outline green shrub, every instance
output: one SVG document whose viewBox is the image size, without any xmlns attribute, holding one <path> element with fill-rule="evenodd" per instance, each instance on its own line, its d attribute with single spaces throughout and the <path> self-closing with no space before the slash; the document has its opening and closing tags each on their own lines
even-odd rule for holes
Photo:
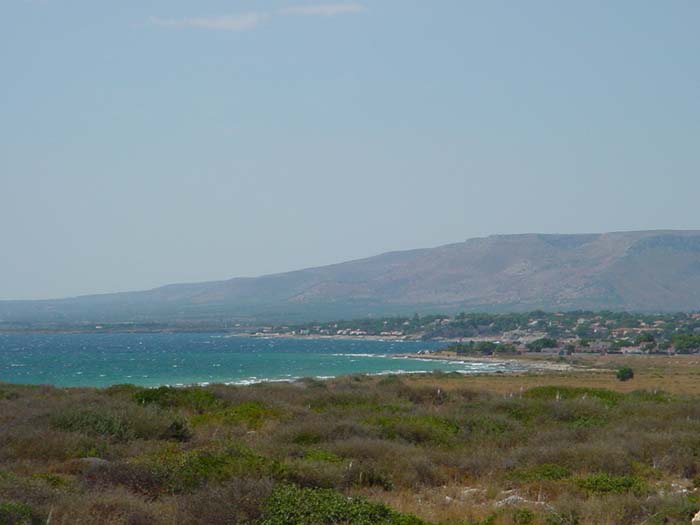
<svg viewBox="0 0 700 525">
<path fill-rule="evenodd" d="M 422 405 L 441 405 L 446 403 L 449 399 L 448 393 L 443 389 L 432 386 L 427 386 L 421 387 L 404 385 L 398 389 L 399 396 L 409 401 L 413 404 Z"/>
<path fill-rule="evenodd" d="M 550 407 L 551 417 L 557 422 L 563 423 L 569 428 L 580 429 L 601 427 L 607 424 L 610 414 L 610 409 L 606 406 L 601 406 L 597 400 L 593 399 L 582 399 L 578 400 L 561 403 L 553 403 Z"/>
<path fill-rule="evenodd" d="M 700 503 L 697 496 L 689 496 L 677 497 L 665 498 L 658 502 L 658 507 L 655 508 L 656 513 L 648 521 L 649 525 L 684 524 L 682 525 L 690 524 L 693 517 L 700 509 Z"/>
<path fill-rule="evenodd" d="M 398 412 L 405 408 L 395 404 L 389 404 L 373 397 L 358 393 L 349 392 L 343 393 L 336 393 L 324 396 L 319 396 L 311 400 L 309 405 L 313 411 L 321 413 L 331 410 L 341 410 L 346 411 L 351 409 L 356 410 L 372 412 Z"/>
<path fill-rule="evenodd" d="M 54 474 L 45 473 L 43 474 L 37 474 L 33 476 L 33 478 L 42 481 L 51 487 L 56 488 L 61 488 L 67 486 L 69 483 L 67 479 L 62 476 Z"/>
<path fill-rule="evenodd" d="M 192 438 L 192 434 L 186 424 L 186 423 L 180 420 L 175 420 L 159 435 L 160 439 L 173 440 L 183 442 L 188 441 Z"/>
<path fill-rule="evenodd" d="M 382 416 L 369 421 L 379 426 L 385 436 L 390 439 L 403 439 L 410 442 L 419 444 L 423 443 L 446 444 L 450 442 L 454 436 L 458 435 L 460 428 L 456 423 L 446 418 L 431 416 Z"/>
<path fill-rule="evenodd" d="M 124 418 L 111 414 L 107 414 L 91 411 L 80 411 L 57 416 L 53 418 L 52 425 L 58 429 L 71 432 L 77 432 L 92 436 L 108 437 L 123 441 L 127 441 L 136 437 L 136 433 L 129 423 Z"/>
<path fill-rule="evenodd" d="M 0 389 L 0 400 L 15 400 L 19 398 L 20 397 L 18 393 L 14 391 L 4 390 L 6 389 Z"/>
<path fill-rule="evenodd" d="M 132 397 L 138 393 L 142 392 L 147 389 L 129 383 L 120 384 L 112 385 L 104 389 L 104 392 L 108 395 L 114 397 L 121 396 L 125 396 Z"/>
<path fill-rule="evenodd" d="M 528 509 L 518 509 L 513 512 L 512 518 L 514 525 L 530 525 L 534 524 L 535 516 L 534 512 Z"/>
<path fill-rule="evenodd" d="M 137 494 L 155 498 L 162 494 L 168 487 L 165 473 L 148 465 L 115 462 L 88 469 L 81 474 L 82 485 L 102 490 L 116 486 L 125 487 L 130 491 Z"/>
<path fill-rule="evenodd" d="M 54 428 L 65 431 L 82 433 L 88 436 L 109 438 L 119 441 L 127 441 L 138 438 L 149 439 L 161 439 L 183 441 L 189 440 L 191 434 L 185 423 L 180 420 L 171 421 L 163 415 L 154 413 L 142 413 L 133 411 L 124 413 L 114 413 L 85 410 L 71 412 L 53 417 L 51 423 Z"/>
<path fill-rule="evenodd" d="M 318 432 L 312 431 L 301 431 L 296 434 L 292 439 L 292 443 L 303 446 L 314 445 L 319 443 L 324 439 Z"/>
<path fill-rule="evenodd" d="M 182 495 L 178 498 L 178 515 L 172 523 L 197 525 L 238 524 L 256 524 L 262 513 L 264 504 L 269 497 L 273 489 L 273 484 L 272 480 L 265 478 L 260 479 L 234 478 L 220 485 L 210 485 L 192 494 Z"/>
<path fill-rule="evenodd" d="M 546 525 L 581 525 L 582 523 L 581 519 L 576 511 L 570 511 L 561 513 L 555 512 L 551 512 L 546 516 L 545 521 Z"/>
<path fill-rule="evenodd" d="M 313 449 L 306 452 L 304 456 L 304 460 L 315 461 L 320 461 L 332 463 L 339 463 L 343 461 L 340 457 L 333 453 L 322 449 Z"/>
<path fill-rule="evenodd" d="M 379 387 L 385 387 L 401 385 L 403 384 L 403 380 L 399 375 L 393 374 L 389 374 L 382 377 L 377 383 Z"/>
<path fill-rule="evenodd" d="M 637 402 L 644 402 L 667 403 L 677 400 L 677 397 L 667 392 L 660 390 L 637 390 L 627 394 L 627 399 Z"/>
<path fill-rule="evenodd" d="M 596 399 L 611 407 L 616 405 L 626 398 L 624 394 L 605 389 L 593 388 L 584 388 L 561 386 L 543 386 L 533 388 L 525 392 L 524 396 L 529 399 L 551 400 Z"/>
<path fill-rule="evenodd" d="M 33 511 L 29 506 L 21 503 L 9 502 L 0 502 L 0 525 L 30 525 L 36 521 Z"/>
<path fill-rule="evenodd" d="M 283 465 L 283 471 L 282 478 L 286 481 L 303 487 L 320 488 L 337 488 L 347 486 L 348 471 L 347 466 L 341 463 L 330 462 L 301 459 L 286 459 Z"/>
<path fill-rule="evenodd" d="M 369 502 L 360 498 L 349 498 L 333 490 L 323 489 L 305 489 L 290 485 L 286 485 L 278 488 L 274 491 L 266 503 L 260 525 L 420 525 L 424 523 L 414 516 L 396 513 L 383 505 Z"/>
<path fill-rule="evenodd" d="M 178 388 L 163 386 L 158 388 L 142 390 L 133 394 L 133 398 L 137 403 L 145 405 L 150 404 L 155 404 L 163 408 L 172 408 L 176 407 L 187 408 L 199 413 L 201 413 L 216 407 L 220 403 L 212 392 L 199 388 Z"/>
<path fill-rule="evenodd" d="M 627 492 L 631 492 L 635 494 L 643 494 L 646 490 L 646 485 L 643 480 L 635 476 L 613 476 L 606 473 L 594 474 L 578 479 L 577 483 L 579 487 L 593 494 L 618 494 Z"/>
<path fill-rule="evenodd" d="M 626 366 L 624 367 L 620 367 L 617 371 L 616 375 L 617 379 L 624 382 L 633 379 L 634 375 L 633 368 Z"/>
<path fill-rule="evenodd" d="M 362 464 L 354 463 L 351 469 L 349 469 L 347 477 L 350 484 L 354 486 L 363 487 L 378 487 L 388 491 L 394 489 L 394 483 L 390 476 L 378 468 L 374 465 L 367 463 Z"/>
<path fill-rule="evenodd" d="M 519 400 L 510 400 L 498 406 L 497 409 L 505 413 L 508 417 L 524 424 L 529 424 L 541 418 L 550 417 L 550 412 L 546 406 L 542 403 L 535 403 L 529 400 Z"/>
<path fill-rule="evenodd" d="M 607 424 L 607 419 L 603 417 L 592 415 L 581 415 L 567 421 L 566 420 L 566 425 L 576 429 L 595 428 L 601 427 Z"/>
<path fill-rule="evenodd" d="M 187 492 L 208 482 L 220 482 L 235 477 L 261 477 L 267 475 L 281 475 L 281 468 L 277 462 L 266 458 L 241 445 L 234 444 L 222 449 L 199 449 L 184 451 L 174 447 L 165 448 L 159 454 L 141 459 L 141 463 L 151 467 L 162 479 L 172 492 Z"/>
<path fill-rule="evenodd" d="M 569 468 L 559 465 L 550 463 L 546 463 L 531 468 L 518 470 L 512 473 L 510 477 L 521 481 L 559 480 L 568 478 L 573 474 Z"/>
<path fill-rule="evenodd" d="M 468 432 L 476 434 L 495 435 L 503 435 L 513 430 L 513 425 L 507 420 L 486 416 L 476 416 L 468 419 L 465 424 L 465 427 Z"/>
<path fill-rule="evenodd" d="M 230 424 L 243 424 L 250 428 L 255 429 L 260 428 L 265 421 L 271 418 L 276 417 L 280 414 L 278 410 L 273 409 L 260 402 L 254 401 L 243 402 L 243 403 L 214 412 L 197 415 L 192 418 L 192 425 L 198 425 L 207 423 Z"/>
</svg>

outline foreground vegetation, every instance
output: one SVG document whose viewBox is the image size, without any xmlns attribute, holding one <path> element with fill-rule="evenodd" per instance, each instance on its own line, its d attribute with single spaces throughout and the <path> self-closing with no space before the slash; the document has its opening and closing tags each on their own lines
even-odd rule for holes
<svg viewBox="0 0 700 525">
<path fill-rule="evenodd" d="M 292 384 L 264 384 L 246 387 L 214 385 L 205 388 L 145 389 L 125 384 L 102 390 L 0 385 L 0 523 L 103 524 L 345 524 L 571 524 L 688 523 L 700 506 L 700 399 L 671 373 L 660 373 L 657 367 L 634 363 L 635 377 L 625 382 L 616 379 L 616 362 L 604 369 L 566 374 L 467 377 L 439 373 L 416 377 L 347 377 L 325 382 L 310 379 Z M 695 361 L 685 361 L 673 369 L 691 384 L 700 370 Z"/>
</svg>

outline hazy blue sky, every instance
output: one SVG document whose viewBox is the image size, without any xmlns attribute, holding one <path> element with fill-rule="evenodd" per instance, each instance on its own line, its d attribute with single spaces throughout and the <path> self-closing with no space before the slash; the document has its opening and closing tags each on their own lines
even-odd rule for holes
<svg viewBox="0 0 700 525">
<path fill-rule="evenodd" d="M 257 0 L 1 0 L 0 13 L 0 298 L 39 298 L 146 288 L 168 283 L 249 276 L 341 261 L 391 250 L 432 246 L 495 233 L 571 232 L 700 227 L 700 2 L 693 0 L 477 1 L 457 0 L 364 0 L 356 2 Z"/>
</svg>

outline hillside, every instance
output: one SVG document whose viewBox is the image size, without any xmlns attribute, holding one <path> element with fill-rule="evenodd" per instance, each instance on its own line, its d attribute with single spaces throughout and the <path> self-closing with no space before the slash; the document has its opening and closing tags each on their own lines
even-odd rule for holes
<svg viewBox="0 0 700 525">
<path fill-rule="evenodd" d="M 700 231 L 644 231 L 577 235 L 497 235 L 434 248 L 389 253 L 339 264 L 253 278 L 241 278 L 197 284 L 175 284 L 147 291 L 89 296 L 58 300 L 0 302 L 0 322 L 42 321 L 92 321 L 247 318 L 290 320 L 436 311 L 501 311 L 599 309 L 645 311 L 675 311 L 700 309 Z"/>
</svg>

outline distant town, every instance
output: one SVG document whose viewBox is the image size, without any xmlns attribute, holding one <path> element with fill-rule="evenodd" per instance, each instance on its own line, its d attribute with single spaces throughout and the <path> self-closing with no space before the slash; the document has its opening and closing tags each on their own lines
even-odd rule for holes
<svg viewBox="0 0 700 525">
<path fill-rule="evenodd" d="M 531 312 L 523 314 L 491 314 L 427 315 L 423 316 L 374 318 L 283 326 L 265 326 L 252 331 L 251 335 L 266 337 L 339 337 L 411 340 L 445 340 L 450 348 L 460 353 L 492 354 L 499 353 L 556 352 L 563 354 L 580 353 L 660 354 L 695 353 L 700 352 L 700 313 L 659 314 L 655 315 L 612 312 L 571 312 L 563 313 Z"/>
<path fill-rule="evenodd" d="M 447 347 L 458 353 L 483 355 L 513 353 L 548 352 L 564 355 L 578 353 L 640 354 L 683 354 L 700 353 L 700 312 L 665 314 L 642 314 L 609 311 L 595 312 L 588 311 L 556 312 L 535 311 L 527 313 L 493 314 L 479 313 L 442 314 L 380 317 L 294 324 L 266 324 L 253 321 L 245 323 L 223 320 L 213 321 L 197 321 L 93 323 L 41 325 L 0 323 L 0 333 L 64 333 L 69 332 L 92 333 L 127 332 L 215 332 L 230 336 L 317 338 L 349 338 L 418 341 L 445 341 Z"/>
</svg>

